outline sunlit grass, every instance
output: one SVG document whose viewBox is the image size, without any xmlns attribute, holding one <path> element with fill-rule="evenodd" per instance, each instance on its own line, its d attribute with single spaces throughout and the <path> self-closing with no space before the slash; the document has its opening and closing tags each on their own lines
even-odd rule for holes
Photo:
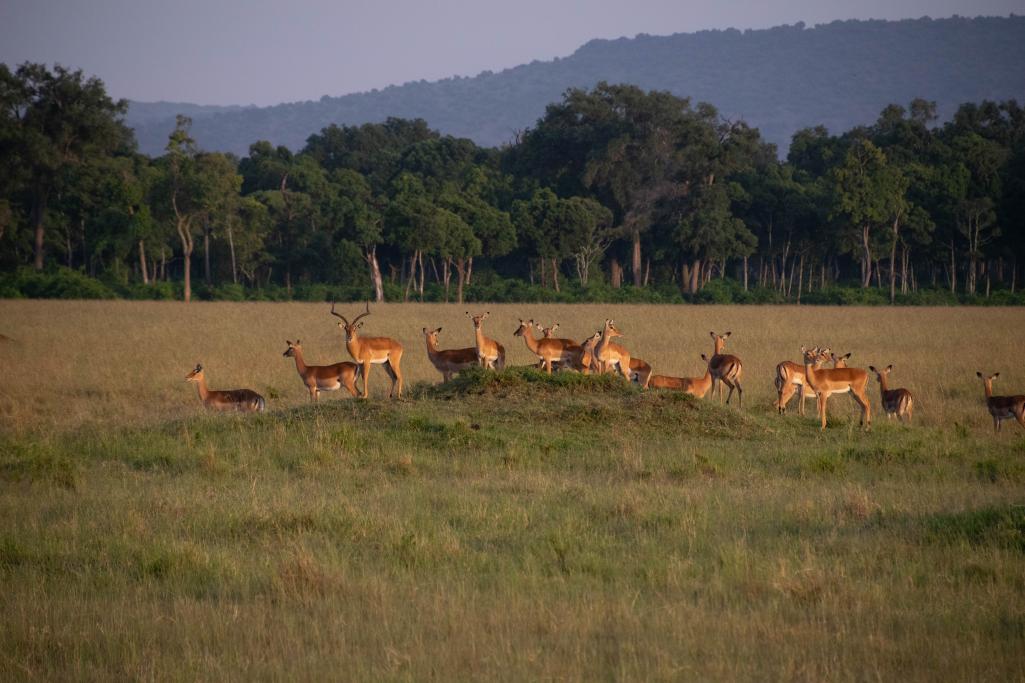
<svg viewBox="0 0 1025 683">
<path fill-rule="evenodd" d="M 406 347 L 407 400 L 389 402 L 385 373 L 373 370 L 369 403 L 330 393 L 311 406 L 283 342 L 300 336 L 311 363 L 346 359 L 335 322 L 320 305 L 0 302 L 0 332 L 15 340 L 0 345 L 0 614 L 0 678 L 323 679 L 575 679 L 1018 680 L 1025 674 L 1025 434 L 1010 425 L 994 436 L 974 371 L 998 371 L 1007 392 L 1025 389 L 1025 376 L 1015 353 L 1025 323 L 1017 311 L 491 305 L 487 332 L 507 345 L 512 366 L 532 363 L 522 341 L 510 337 L 519 316 L 558 322 L 579 340 L 607 316 L 615 318 L 629 349 L 666 374 L 696 374 L 711 331 L 733 331 L 728 349 L 744 359 L 745 411 L 665 393 L 643 392 L 606 379 L 530 372 L 472 373 L 443 388 L 426 358 L 419 328 L 443 326 L 442 346 L 470 345 L 470 324 L 457 306 L 375 306 L 364 331 L 396 336 Z M 771 407 L 773 367 L 804 342 L 853 352 L 852 365 L 895 364 L 893 382 L 916 393 L 915 427 L 886 423 L 873 385 L 874 429 L 862 433 L 850 398 L 832 399 L 830 429 L 820 434 L 814 416 L 778 418 Z M 267 415 L 206 415 L 183 374 L 202 360 L 213 388 L 252 387 L 269 398 Z"/>
</svg>

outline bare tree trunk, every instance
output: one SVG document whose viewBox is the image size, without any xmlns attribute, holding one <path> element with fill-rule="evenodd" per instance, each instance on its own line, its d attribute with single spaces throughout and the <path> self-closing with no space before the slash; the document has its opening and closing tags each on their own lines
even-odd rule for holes
<svg viewBox="0 0 1025 683">
<path fill-rule="evenodd" d="M 470 286 L 472 281 L 473 268 L 474 262 L 474 257 L 470 256 L 467 260 L 465 283 L 466 286 Z"/>
<path fill-rule="evenodd" d="M 442 278 L 439 274 L 437 267 L 435 258 L 433 256 L 428 259 L 432 266 L 432 271 L 434 272 L 435 278 L 436 283 L 441 283 L 443 282 Z M 444 257 L 443 260 L 444 263 Z"/>
<path fill-rule="evenodd" d="M 802 251 L 800 258 L 798 269 L 798 280 L 797 303 L 800 304 L 803 289 L 804 273 L 804 262 L 805 256 Z"/>
<path fill-rule="evenodd" d="M 617 289 L 621 288 L 622 284 L 623 269 L 617 258 L 613 257 L 610 262 L 610 283 L 613 289 Z"/>
<path fill-rule="evenodd" d="M 444 257 L 442 261 L 442 269 L 445 295 L 445 303 L 449 302 L 450 267 L 451 257 Z"/>
<path fill-rule="evenodd" d="M 632 266 L 634 285 L 638 287 L 642 287 L 642 274 L 641 267 L 642 263 L 641 254 L 641 249 L 640 232 L 636 229 L 633 233 Z"/>
<path fill-rule="evenodd" d="M 743 281 L 744 291 L 747 292 L 748 290 L 749 264 L 749 257 L 745 255 L 743 258 Z"/>
<path fill-rule="evenodd" d="M 954 243 L 951 239 L 950 246 L 950 253 L 951 257 L 950 264 L 950 278 L 949 276 L 951 293 L 956 293 L 956 282 L 957 278 L 956 273 L 956 265 Z"/>
<path fill-rule="evenodd" d="M 463 259 L 461 258 L 456 259 L 457 283 L 457 303 L 463 304 L 464 286 L 466 280 L 465 273 L 467 269 Z"/>
<path fill-rule="evenodd" d="M 415 250 L 410 258 L 410 269 L 404 295 L 404 301 L 408 302 L 409 298 L 409 294 L 415 278 L 417 258 L 418 252 Z"/>
<path fill-rule="evenodd" d="M 419 279 L 419 297 L 421 304 L 424 300 L 424 289 L 425 269 L 424 267 L 422 251 L 418 252 L 419 256 L 419 270 L 420 274 Z"/>
<path fill-rule="evenodd" d="M 651 260 L 649 256 L 646 261 L 644 276 L 643 281 L 643 286 L 646 287 L 649 285 L 651 270 Z"/>
<path fill-rule="evenodd" d="M 138 240 L 138 250 L 140 262 L 140 269 L 144 284 L 149 285 L 149 279 L 145 251 L 144 240 Z"/>
<path fill-rule="evenodd" d="M 870 228 L 868 224 L 862 226 L 862 288 L 867 288 L 871 285 L 872 267 L 872 262 L 870 244 Z"/>
<path fill-rule="evenodd" d="M 554 256 L 552 259 L 552 276 L 553 280 L 554 288 L 556 292 L 560 292 L 560 286 L 558 276 L 559 268 L 557 259 Z"/>
<path fill-rule="evenodd" d="M 233 238 L 233 231 L 229 220 L 227 227 L 227 235 L 228 239 L 231 265 L 233 283 L 238 285 L 237 269 L 237 265 L 235 249 Z"/>
<path fill-rule="evenodd" d="M 370 275 L 375 293 L 375 301 L 378 303 L 384 303 L 383 281 L 379 264 L 376 254 L 376 244 L 365 249 L 364 257 L 368 263 L 370 270 Z"/>
<path fill-rule="evenodd" d="M 206 285 L 209 286 L 212 284 L 211 279 L 210 251 L 210 229 L 209 224 L 204 223 L 204 280 Z"/>
<path fill-rule="evenodd" d="M 41 190 L 37 190 L 33 207 L 32 216 L 34 231 L 34 268 L 38 271 L 43 269 L 44 263 L 45 223 L 46 207 L 47 209 L 45 195 Z"/>
<path fill-rule="evenodd" d="M 689 288 L 689 292 L 693 294 L 698 292 L 700 288 L 702 265 L 701 259 L 695 259 L 692 264 L 691 269 L 691 276 Z"/>
</svg>

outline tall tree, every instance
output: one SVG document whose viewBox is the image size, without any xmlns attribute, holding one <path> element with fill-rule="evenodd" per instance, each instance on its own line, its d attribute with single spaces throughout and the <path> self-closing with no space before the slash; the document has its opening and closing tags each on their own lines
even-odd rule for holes
<svg viewBox="0 0 1025 683">
<path fill-rule="evenodd" d="M 103 82 L 96 78 L 85 78 L 81 70 L 73 71 L 57 64 L 51 72 L 45 65 L 25 62 L 12 73 L 6 65 L 0 64 L 0 115 L 4 120 L 0 127 L 5 132 L 0 137 L 0 156 L 10 155 L 23 167 L 34 235 L 34 268 L 41 270 L 44 264 L 47 212 L 53 196 L 59 189 L 64 171 L 93 157 L 103 155 L 119 148 L 127 150 L 134 145 L 130 131 L 122 124 L 121 118 L 127 110 L 127 101 L 114 101 L 107 95 Z"/>
</svg>

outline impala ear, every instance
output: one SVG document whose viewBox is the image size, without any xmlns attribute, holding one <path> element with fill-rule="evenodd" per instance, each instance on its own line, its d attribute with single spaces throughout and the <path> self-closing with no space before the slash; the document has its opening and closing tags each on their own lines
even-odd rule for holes
<svg viewBox="0 0 1025 683">
<path fill-rule="evenodd" d="M 700 356 L 702 360 L 707 362 L 708 360 L 706 354 L 702 353 Z"/>
<path fill-rule="evenodd" d="M 559 327 L 559 323 L 556 322 L 552 327 L 551 330 L 553 331 Z"/>
<path fill-rule="evenodd" d="M 435 330 L 436 333 L 440 333 L 442 331 L 442 327 L 440 327 Z"/>
<path fill-rule="evenodd" d="M 426 335 L 427 333 L 427 328 L 423 327 L 425 328 L 422 328 L 422 333 Z"/>
<path fill-rule="evenodd" d="M 870 371 L 874 372 L 874 373 L 878 372 L 875 368 L 874 366 L 870 365 L 869 367 Z"/>
<path fill-rule="evenodd" d="M 887 372 L 891 372 L 893 368 L 893 365 L 891 364 L 887 366 L 886 371 Z"/>
<path fill-rule="evenodd" d="M 472 317 L 470 313 L 467 311 L 466 310 L 465 315 L 468 317 Z"/>
<path fill-rule="evenodd" d="M 848 359 L 851 357 L 852 353 L 853 352 L 849 352 L 843 356 L 841 357 L 844 359 Z"/>
<path fill-rule="evenodd" d="M 716 333 L 714 331 L 710 331 L 710 336 L 714 339 L 717 337 Z"/>
<path fill-rule="evenodd" d="M 723 335 L 725 339 L 726 338 L 730 337 L 732 333 L 729 331 L 728 331 Z"/>
<path fill-rule="evenodd" d="M 363 322 L 359 322 L 356 327 L 356 329 L 358 329 L 362 328 L 364 323 Z"/>
<path fill-rule="evenodd" d="M 802 354 L 807 353 L 807 350 L 805 346 L 803 345 L 801 345 L 800 350 Z"/>
<path fill-rule="evenodd" d="M 298 339 L 297 339 L 294 344 L 295 346 L 299 346 L 301 345 L 301 341 Z"/>
<path fill-rule="evenodd" d="M 994 379 L 999 377 L 1000 373 L 999 372 L 994 374 L 991 377 L 991 379 Z"/>
<path fill-rule="evenodd" d="M 976 373 L 978 378 L 983 378 L 983 374 L 981 372 L 977 371 L 977 373 Z"/>
</svg>

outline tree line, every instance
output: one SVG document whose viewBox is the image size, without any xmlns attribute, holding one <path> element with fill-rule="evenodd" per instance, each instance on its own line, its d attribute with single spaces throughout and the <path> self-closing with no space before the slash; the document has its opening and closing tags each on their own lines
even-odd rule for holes
<svg viewBox="0 0 1025 683">
<path fill-rule="evenodd" d="M 123 119 L 127 103 L 109 98 L 101 81 L 65 67 L 25 63 L 13 70 L 0 64 L 0 263 L 7 273 L 63 267 L 106 282 L 163 292 L 170 282 L 187 302 L 196 289 L 253 292 L 276 287 L 288 295 L 309 284 L 346 286 L 377 299 L 463 300 L 467 287 L 480 282 L 517 281 L 543 291 L 609 292 L 616 290 L 673 292 L 694 299 L 715 282 L 792 301 L 838 285 L 884 292 L 890 301 L 919 290 L 942 290 L 976 296 L 1017 288 L 1025 222 L 1025 111 L 1014 101 L 963 104 L 948 123 L 938 124 L 935 104 L 922 100 L 885 107 L 874 124 L 833 135 L 822 126 L 796 132 L 785 160 L 745 122 L 726 120 L 712 105 L 630 85 L 601 83 L 590 89 L 570 89 L 529 129 L 500 149 L 433 132 L 423 120 L 394 119 L 357 126 L 329 126 L 309 137 L 299 152 L 258 140 L 244 157 L 200 150 L 190 134 L 190 119 L 179 115 L 161 156 L 140 155 Z"/>
</svg>

